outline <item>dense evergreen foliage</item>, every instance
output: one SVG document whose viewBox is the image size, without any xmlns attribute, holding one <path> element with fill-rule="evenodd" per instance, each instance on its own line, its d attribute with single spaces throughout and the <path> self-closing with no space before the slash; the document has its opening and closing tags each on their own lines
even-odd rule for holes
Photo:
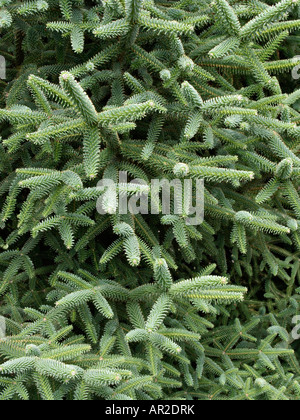
<svg viewBox="0 0 300 420">
<path fill-rule="evenodd" d="M 300 314 L 299 264 L 300 244 L 300 108 L 300 82 L 291 75 L 300 62 L 297 49 L 300 38 L 300 0 L 179 0 L 0 0 L 0 54 L 7 60 L 6 80 L 1 80 L 0 197 L 0 315 L 5 318 L 6 336 L 0 334 L 0 400 L 100 400 L 228 399 L 233 400 L 294 400 L 300 398 L 300 342 L 291 337 L 296 315 Z M 205 222 L 196 227 L 185 223 L 188 215 L 120 215 L 113 189 L 105 202 L 107 214 L 100 215 L 95 206 L 102 192 L 96 185 L 104 177 L 118 183 L 118 171 L 127 171 L 129 179 L 140 178 L 150 184 L 151 179 L 205 179 Z M 138 184 L 124 194 L 132 195 L 142 190 Z"/>
</svg>

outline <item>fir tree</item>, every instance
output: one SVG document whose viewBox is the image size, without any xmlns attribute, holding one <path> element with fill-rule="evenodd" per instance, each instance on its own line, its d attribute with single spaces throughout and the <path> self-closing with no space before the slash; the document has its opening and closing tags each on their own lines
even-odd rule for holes
<svg viewBox="0 0 300 420">
<path fill-rule="evenodd" d="M 6 326 L 6 337 L 0 336 L 0 400 L 162 400 L 166 399 L 225 400 L 298 400 L 300 395 L 299 345 L 290 334 L 299 311 L 300 196 L 299 113 L 300 88 L 290 73 L 300 62 L 295 45 L 299 42 L 300 13 L 299 0 L 265 1 L 189 0 L 173 1 L 151 0 L 42 0 L 22 1 L 0 0 L 0 54 L 6 59 L 7 80 L 1 80 L 0 199 L 0 311 Z M 123 191 L 118 172 L 126 171 L 131 179 L 141 178 L 149 187 L 152 179 L 205 179 L 205 221 L 197 227 L 186 223 L 188 215 L 124 215 L 119 212 L 116 191 L 111 190 L 103 202 L 107 215 L 97 212 L 97 202 L 104 192 L 96 186 L 102 178 L 113 180 L 125 197 L 141 193 L 144 188 L 137 184 Z"/>
</svg>

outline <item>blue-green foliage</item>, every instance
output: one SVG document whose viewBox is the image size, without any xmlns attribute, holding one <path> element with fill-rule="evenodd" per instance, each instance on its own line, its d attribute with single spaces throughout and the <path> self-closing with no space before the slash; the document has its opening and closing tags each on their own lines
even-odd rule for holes
<svg viewBox="0 0 300 420">
<path fill-rule="evenodd" d="M 300 11 L 299 0 L 265 1 L 190 0 L 174 1 L 152 0 L 33 0 L 28 2 L 0 0 L 1 53 L 7 61 L 7 80 L 1 80 L 0 201 L 0 314 L 6 321 L 6 338 L 0 338 L 0 400 L 180 399 L 295 400 L 300 396 L 299 343 L 290 336 L 295 316 L 299 313 L 300 196 L 299 113 L 300 86 L 290 73 L 300 63 L 295 46 L 299 43 Z M 205 222 L 199 226 L 188 226 L 184 215 L 119 215 L 113 189 L 104 204 L 108 214 L 100 215 L 95 208 L 101 192 L 96 183 L 104 177 L 118 182 L 118 171 L 126 171 L 130 179 L 140 178 L 149 185 L 151 179 L 200 178 L 205 180 Z M 137 183 L 127 194 L 142 191 Z"/>
</svg>

